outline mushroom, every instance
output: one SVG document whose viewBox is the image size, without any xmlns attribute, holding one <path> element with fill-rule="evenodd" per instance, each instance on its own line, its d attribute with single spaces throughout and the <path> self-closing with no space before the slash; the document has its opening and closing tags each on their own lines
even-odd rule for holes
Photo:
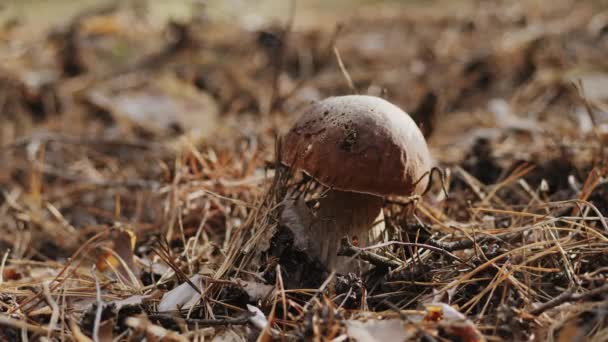
<svg viewBox="0 0 608 342">
<path fill-rule="evenodd" d="M 373 96 L 349 95 L 328 98 L 313 104 L 308 108 L 284 137 L 281 152 L 281 162 L 293 170 L 300 170 L 329 189 L 319 200 L 315 215 L 305 211 L 308 207 L 296 204 L 295 208 L 302 222 L 309 222 L 306 228 L 309 242 L 307 248 L 327 267 L 341 273 L 354 271 L 355 264 L 347 264 L 347 258 L 337 256 L 340 240 L 347 235 L 361 247 L 380 242 L 385 232 L 383 211 L 384 197 L 391 195 L 409 196 L 422 194 L 428 183 L 428 174 L 431 168 L 431 157 L 423 135 L 411 117 L 398 107 L 383 99 Z"/>
</svg>

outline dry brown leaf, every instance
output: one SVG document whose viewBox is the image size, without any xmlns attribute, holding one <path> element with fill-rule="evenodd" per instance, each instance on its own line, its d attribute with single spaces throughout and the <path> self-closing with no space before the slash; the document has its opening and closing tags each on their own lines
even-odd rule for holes
<svg viewBox="0 0 608 342">
<path fill-rule="evenodd" d="M 102 249 L 97 259 L 96 264 L 97 269 L 102 272 L 106 272 L 110 270 L 116 270 L 122 281 L 127 282 L 132 286 L 140 286 L 139 277 L 141 270 L 134 260 L 134 255 L 133 251 L 136 243 L 136 237 L 133 231 L 128 228 L 117 228 L 112 231 L 111 236 L 111 247 Z"/>
</svg>

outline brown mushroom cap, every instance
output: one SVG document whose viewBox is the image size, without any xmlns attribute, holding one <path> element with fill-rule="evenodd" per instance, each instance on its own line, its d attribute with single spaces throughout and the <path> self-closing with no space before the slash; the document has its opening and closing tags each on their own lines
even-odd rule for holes
<svg viewBox="0 0 608 342">
<path fill-rule="evenodd" d="M 392 195 L 408 196 L 422 193 L 428 183 L 428 176 L 415 184 L 431 167 L 431 159 L 426 142 L 421 132 L 409 115 L 396 106 L 385 100 L 374 96 L 351 95 L 328 98 L 315 103 L 308 108 L 284 138 L 281 153 L 282 163 L 290 167 L 300 169 L 324 185 L 338 190 L 365 193 L 381 196 Z"/>
</svg>

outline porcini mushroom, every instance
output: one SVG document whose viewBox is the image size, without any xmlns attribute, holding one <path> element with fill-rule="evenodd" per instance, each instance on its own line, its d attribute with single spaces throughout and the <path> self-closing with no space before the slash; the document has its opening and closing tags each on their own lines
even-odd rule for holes
<svg viewBox="0 0 608 342">
<path fill-rule="evenodd" d="M 360 247 L 381 240 L 384 230 L 383 210 L 384 197 L 390 195 L 410 196 L 422 194 L 427 185 L 431 166 L 431 157 L 423 135 L 411 117 L 398 107 L 383 99 L 373 96 L 349 95 L 328 98 L 313 104 L 307 109 L 283 139 L 280 162 L 294 170 L 300 170 L 331 190 L 318 200 L 319 205 L 316 214 L 307 228 L 310 241 L 309 248 L 328 268 L 339 272 L 352 271 L 354 265 L 345 265 L 346 260 L 337 256 L 340 240 L 345 236 L 355 239 Z"/>
</svg>

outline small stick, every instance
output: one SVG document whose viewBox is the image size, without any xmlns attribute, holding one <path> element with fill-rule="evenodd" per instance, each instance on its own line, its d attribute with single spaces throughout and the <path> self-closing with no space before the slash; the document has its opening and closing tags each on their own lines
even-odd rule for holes
<svg viewBox="0 0 608 342">
<path fill-rule="evenodd" d="M 93 339 L 95 342 L 99 342 L 99 328 L 100 328 L 103 309 L 103 301 L 101 297 L 101 291 L 99 281 L 96 274 L 96 269 L 95 264 L 92 268 L 92 275 L 95 281 L 96 294 L 97 308 L 94 322 L 93 331 Z"/>
<path fill-rule="evenodd" d="M 276 267 L 276 271 L 277 285 L 280 292 L 282 302 L 283 310 L 283 320 L 287 322 L 287 302 L 286 298 L 284 285 L 281 273 L 281 268 L 279 264 L 277 264 Z"/>
<path fill-rule="evenodd" d="M 380 266 L 390 268 L 398 268 L 404 265 L 400 261 L 379 255 L 374 253 L 352 245 L 347 237 L 342 238 L 340 247 L 338 253 L 339 256 L 356 256 L 361 259 L 367 261 L 372 264 L 376 266 Z"/>
<path fill-rule="evenodd" d="M 83 259 L 80 260 L 76 267 L 70 270 L 70 271 L 66 276 L 62 278 L 63 274 L 68 270 L 74 260 L 91 244 L 96 240 L 101 237 L 108 234 L 108 230 L 105 230 L 88 239 L 68 260 L 65 265 L 61 270 L 50 283 L 57 282 L 51 287 L 51 291 L 52 291 L 59 287 L 64 281 L 70 278 L 73 274 L 77 272 L 79 266 Z M 10 310 L 9 314 L 13 313 L 19 308 L 23 308 L 30 303 L 35 300 L 37 301 L 28 308 L 23 310 L 27 312 L 31 311 L 41 301 L 40 299 L 42 296 L 42 292 L 26 299 L 15 308 Z"/>
<path fill-rule="evenodd" d="M 47 301 L 48 305 L 52 308 L 52 312 L 50 320 L 48 327 L 49 331 L 47 333 L 47 337 L 50 341 L 51 337 L 51 334 L 56 328 L 59 318 L 60 309 L 57 303 L 53 298 L 49 286 L 49 281 L 45 281 L 43 284 L 43 289 L 46 301 Z"/>
<path fill-rule="evenodd" d="M 309 307 L 314 301 L 320 293 L 324 293 L 323 292 L 333 279 L 335 277 L 336 273 L 335 271 L 332 271 L 324 282 L 318 289 L 313 296 L 305 305 L 303 308 L 303 312 L 307 311 Z"/>
<path fill-rule="evenodd" d="M 193 326 L 197 325 L 202 326 L 220 326 L 241 325 L 248 324 L 249 318 L 254 315 L 248 312 L 238 317 L 222 319 L 204 319 L 182 318 L 176 317 L 171 315 L 159 314 L 153 314 L 148 316 L 149 319 L 153 321 L 158 321 L 169 320 L 174 321 L 179 320 L 184 322 L 189 326 Z"/>
<path fill-rule="evenodd" d="M 11 252 L 9 248 L 5 253 L 0 264 L 0 284 L 1 286 L 4 280 L 3 277 L 3 275 L 7 259 L 10 252 Z"/>
<path fill-rule="evenodd" d="M 392 245 L 412 246 L 420 248 L 424 248 L 429 250 L 438 252 L 448 256 L 462 263 L 474 268 L 474 265 L 469 264 L 460 258 L 448 251 L 441 248 L 426 244 L 420 243 L 415 243 L 395 241 L 386 242 L 367 247 L 366 247 L 361 250 L 366 250 L 375 248 L 386 247 Z"/>
<path fill-rule="evenodd" d="M 467 249 L 471 248 L 475 246 L 475 241 L 471 240 L 462 240 L 450 242 L 445 242 L 433 239 L 429 239 L 426 243 L 427 244 L 450 252 L 454 251 Z M 477 242 L 480 244 L 482 243 L 487 239 L 481 239 Z"/>
<path fill-rule="evenodd" d="M 16 319 L 6 315 L 0 315 L 0 325 L 7 326 L 20 329 L 24 329 L 28 331 L 42 335 L 46 335 L 48 333 L 52 331 L 46 327 L 34 325 L 21 320 Z"/>
<path fill-rule="evenodd" d="M 339 52 L 336 46 L 335 45 L 333 49 L 340 69 L 342 73 L 346 80 L 349 87 L 353 92 L 354 94 L 358 94 L 358 92 L 356 88 L 350 75 L 346 69 Z"/>
<path fill-rule="evenodd" d="M 608 292 L 608 283 L 602 286 L 589 291 L 584 293 L 576 293 L 571 289 L 570 289 L 556 297 L 542 304 L 529 312 L 532 315 L 538 316 L 546 311 L 556 307 L 564 303 L 569 302 L 574 302 L 590 298 L 598 295 L 607 294 Z"/>
</svg>

